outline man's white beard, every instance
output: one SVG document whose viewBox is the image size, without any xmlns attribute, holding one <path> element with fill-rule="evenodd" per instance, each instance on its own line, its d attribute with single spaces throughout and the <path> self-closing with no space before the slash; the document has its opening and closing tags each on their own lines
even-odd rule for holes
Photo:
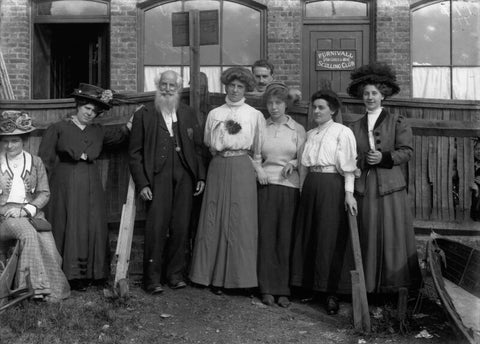
<svg viewBox="0 0 480 344">
<path fill-rule="evenodd" d="M 179 100 L 179 96 L 178 92 L 172 93 L 174 94 L 169 94 L 167 93 L 163 94 L 158 90 L 157 89 L 155 100 L 155 107 L 157 111 L 164 113 L 170 113 L 175 111 L 177 107 Z"/>
</svg>

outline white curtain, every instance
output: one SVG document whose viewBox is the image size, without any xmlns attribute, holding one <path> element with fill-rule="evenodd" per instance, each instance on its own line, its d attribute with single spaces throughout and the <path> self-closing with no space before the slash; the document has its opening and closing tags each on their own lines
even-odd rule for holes
<svg viewBox="0 0 480 344">
<path fill-rule="evenodd" d="M 413 97 L 423 98 L 450 99 L 450 69 L 443 67 L 413 67 L 412 73 Z"/>
<path fill-rule="evenodd" d="M 460 68 L 458 67 L 453 69 L 453 99 L 474 100 L 480 100 L 480 67 L 474 68 Z"/>
<path fill-rule="evenodd" d="M 466 100 L 480 100 L 480 67 L 464 67 L 454 67 L 452 78 L 453 87 L 451 93 L 450 81 L 450 68 L 446 67 L 413 67 L 412 75 L 413 93 L 413 97 L 422 98 L 447 99 L 451 99 L 451 94 L 453 95 L 453 99 Z"/>
</svg>

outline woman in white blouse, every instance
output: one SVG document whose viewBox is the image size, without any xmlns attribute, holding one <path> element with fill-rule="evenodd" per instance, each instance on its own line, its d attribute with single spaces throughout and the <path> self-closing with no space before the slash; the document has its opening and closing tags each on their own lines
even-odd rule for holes
<svg viewBox="0 0 480 344">
<path fill-rule="evenodd" d="M 55 301 L 68 297 L 70 293 L 70 288 L 67 280 L 61 268 L 62 259 L 56 247 L 52 232 L 45 228 L 41 231 L 33 226 L 28 218 L 33 218 L 48 226 L 41 209 L 49 202 L 50 192 L 46 171 L 41 159 L 29 153 L 24 150 L 24 142 L 35 128 L 31 124 L 31 119 L 28 114 L 20 111 L 4 111 L 0 117 L 0 143 L 1 147 L 0 162 L 0 242 L 14 239 L 20 241 L 20 253 L 17 267 L 15 288 L 22 289 L 27 288 L 29 278 L 34 292 L 33 299 Z"/>
<path fill-rule="evenodd" d="M 356 143 L 352 131 L 344 125 L 334 122 L 333 119 L 341 104 L 336 94 L 328 90 L 322 90 L 313 94 L 311 98 L 313 117 L 317 127 L 308 131 L 307 138 L 301 157 L 300 174 L 302 189 L 296 224 L 292 262 L 291 285 L 325 293 L 326 297 L 326 307 L 328 314 L 336 314 L 338 310 L 337 293 L 351 293 L 350 272 L 353 268 L 353 263 L 346 211 L 357 214 L 357 205 L 353 196 L 356 165 Z"/>
<path fill-rule="evenodd" d="M 225 85 L 227 95 L 225 104 L 210 111 L 207 118 L 204 136 L 204 142 L 209 149 L 213 157 L 209 166 L 199 223 L 195 240 L 190 277 L 191 281 L 198 284 L 212 287 L 213 292 L 220 294 L 223 288 L 251 288 L 257 286 L 257 240 L 258 232 L 256 175 L 261 167 L 261 137 L 265 122 L 263 114 L 245 103 L 244 92 L 253 90 L 255 83 L 254 78 L 250 71 L 241 67 L 234 67 L 222 72 L 221 82 Z"/>
</svg>

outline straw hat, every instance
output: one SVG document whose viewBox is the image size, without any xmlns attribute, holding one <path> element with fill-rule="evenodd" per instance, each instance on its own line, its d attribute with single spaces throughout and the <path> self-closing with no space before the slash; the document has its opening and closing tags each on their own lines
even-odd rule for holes
<svg viewBox="0 0 480 344">
<path fill-rule="evenodd" d="M 21 135 L 32 132 L 37 129 L 32 125 L 32 120 L 28 113 L 22 111 L 12 110 L 6 110 L 1 113 L 0 118 L 0 136 L 13 135 Z"/>
</svg>

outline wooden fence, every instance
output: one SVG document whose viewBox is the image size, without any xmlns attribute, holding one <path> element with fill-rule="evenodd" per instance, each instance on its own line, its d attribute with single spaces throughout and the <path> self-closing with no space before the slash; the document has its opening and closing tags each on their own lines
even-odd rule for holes
<svg viewBox="0 0 480 344">
<path fill-rule="evenodd" d="M 419 232 L 435 229 L 441 233 L 454 234 L 480 234 L 480 223 L 471 221 L 469 215 L 471 200 L 469 186 L 473 180 L 473 137 L 480 137 L 480 106 L 479 102 L 405 99 L 396 99 L 384 102 L 385 108 L 394 113 L 399 113 L 407 117 L 412 126 L 414 135 L 414 156 L 408 165 L 409 185 L 409 194 L 415 219 L 415 226 Z M 100 167 L 107 197 L 108 218 L 110 222 L 118 222 L 120 218 L 121 208 L 125 200 L 129 173 L 127 164 L 126 147 L 119 147 L 104 152 L 98 162 Z M 65 116 L 74 109 L 73 99 L 61 99 L 57 100 L 33 100 L 1 101 L 0 110 L 13 109 L 28 111 L 40 130 L 31 136 L 27 149 L 34 154 L 37 152 L 43 130 L 51 124 Z M 98 120 L 105 125 L 119 125 L 125 123 L 138 106 L 153 101 L 154 94 L 150 93 L 124 94 L 122 103 L 116 105 Z M 364 110 L 362 103 L 346 97 L 341 113 L 344 121 L 357 118 Z M 310 128 L 308 104 L 302 103 L 290 110 L 292 117 L 306 127 Z M 223 104 L 225 95 L 213 94 L 209 98 L 211 108 Z M 266 113 L 261 98 L 248 98 L 247 102 Z M 137 219 L 144 219 L 144 208 L 140 201 L 137 208 Z M 188 93 L 184 93 L 184 99 L 188 98 Z"/>
</svg>

